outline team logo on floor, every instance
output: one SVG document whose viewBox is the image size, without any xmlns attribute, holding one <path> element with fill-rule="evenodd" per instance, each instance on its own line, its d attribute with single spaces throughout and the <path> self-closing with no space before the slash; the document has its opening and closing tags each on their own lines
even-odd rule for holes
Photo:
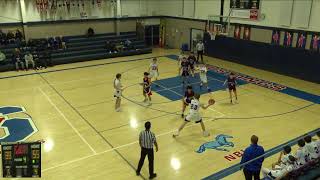
<svg viewBox="0 0 320 180">
<path fill-rule="evenodd" d="M 206 143 L 202 144 L 196 152 L 198 153 L 202 153 L 207 149 L 214 149 L 220 151 L 230 151 L 225 147 L 234 147 L 234 143 L 228 141 L 228 138 L 233 138 L 233 136 L 226 135 L 222 134 L 221 134 L 217 136 L 216 136 L 214 140 Z"/>
<path fill-rule="evenodd" d="M 26 112 L 25 108 L 17 106 L 3 106 L 5 107 L 0 107 L 0 130 L 2 129 L 4 133 L 4 136 L 2 132 L 0 139 L 0 143 L 3 142 L 12 142 L 23 141 L 25 140 L 37 132 L 38 130 L 35 125 L 31 118 Z"/>
</svg>

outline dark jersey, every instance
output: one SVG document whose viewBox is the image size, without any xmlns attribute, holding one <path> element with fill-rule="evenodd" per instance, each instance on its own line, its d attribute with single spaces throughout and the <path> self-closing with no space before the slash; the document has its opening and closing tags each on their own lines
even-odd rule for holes
<svg viewBox="0 0 320 180">
<path fill-rule="evenodd" d="M 188 61 L 191 67 L 193 67 L 196 61 L 196 57 L 194 56 L 189 56 L 188 59 Z"/>
<path fill-rule="evenodd" d="M 148 77 L 144 77 L 143 80 L 143 90 L 146 94 L 147 93 L 151 92 L 151 85 L 150 87 L 151 84 L 150 79 Z"/>
<path fill-rule="evenodd" d="M 185 91 L 185 96 L 184 94 L 185 100 L 185 102 L 190 103 L 193 96 L 194 96 L 194 92 L 192 90 L 190 93 L 187 91 Z"/>
<path fill-rule="evenodd" d="M 183 76 L 189 76 L 189 69 L 190 67 L 189 62 L 185 61 L 183 61 L 182 63 L 181 61 L 182 75 Z"/>
<path fill-rule="evenodd" d="M 235 90 L 236 88 L 236 79 L 233 77 L 234 78 L 228 77 L 227 82 L 229 90 Z"/>
</svg>

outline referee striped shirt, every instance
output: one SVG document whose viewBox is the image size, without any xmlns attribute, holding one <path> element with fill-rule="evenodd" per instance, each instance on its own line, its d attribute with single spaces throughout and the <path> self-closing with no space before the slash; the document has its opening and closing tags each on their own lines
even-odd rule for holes
<svg viewBox="0 0 320 180">
<path fill-rule="evenodd" d="M 156 141 L 156 139 L 155 134 L 148 130 L 143 130 L 145 131 L 141 131 L 139 136 L 139 140 L 141 147 L 149 149 L 153 149 L 153 146 Z"/>
</svg>

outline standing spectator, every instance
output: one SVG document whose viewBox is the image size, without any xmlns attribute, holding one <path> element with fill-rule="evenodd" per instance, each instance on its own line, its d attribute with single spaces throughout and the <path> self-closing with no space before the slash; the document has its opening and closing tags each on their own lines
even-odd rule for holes
<svg viewBox="0 0 320 180">
<path fill-rule="evenodd" d="M 4 62 L 6 59 L 6 57 L 4 53 L 0 51 L 0 64 L 4 64 L 6 62 Z"/>
<path fill-rule="evenodd" d="M 251 145 L 245 150 L 241 160 L 240 164 L 246 163 L 246 162 L 261 156 L 264 154 L 264 149 L 263 147 L 258 145 L 258 138 L 256 135 L 252 135 L 251 140 Z M 252 180 L 252 177 L 254 177 L 254 180 L 260 180 L 260 171 L 262 166 L 263 160 L 264 162 L 264 157 L 262 157 L 260 158 L 255 160 L 245 165 L 244 164 L 243 170 L 245 177 L 246 180 Z"/>
<path fill-rule="evenodd" d="M 201 39 L 197 44 L 196 46 L 197 52 L 197 60 L 199 63 L 199 57 L 201 57 L 201 61 L 203 64 L 203 57 L 204 49 L 204 45 Z"/>
<path fill-rule="evenodd" d="M 19 70 L 19 64 L 20 64 L 23 71 L 24 67 L 24 63 L 22 61 L 21 57 L 21 53 L 19 49 L 17 48 L 15 48 L 15 50 L 12 56 L 12 61 L 14 65 L 15 63 L 16 69 L 18 72 Z"/>
<path fill-rule="evenodd" d="M 158 150 L 158 145 L 156 139 L 155 134 L 150 131 L 151 125 L 151 124 L 149 121 L 145 123 L 145 130 L 140 133 L 139 138 L 139 142 L 141 149 L 141 154 L 137 170 L 136 171 L 137 176 L 141 175 L 140 174 L 141 169 L 143 165 L 146 155 L 148 155 L 149 167 L 149 171 L 150 177 L 148 178 L 152 179 L 156 177 L 158 175 L 154 173 L 154 156 L 153 145 L 155 145 L 156 149 L 156 153 Z"/>
<path fill-rule="evenodd" d="M 91 37 L 95 34 L 93 29 L 90 27 L 89 27 L 87 31 L 87 37 Z"/>
<path fill-rule="evenodd" d="M 28 51 L 25 55 L 24 57 L 25 61 L 26 69 L 27 71 L 30 63 L 31 63 L 34 70 L 35 68 L 35 63 L 33 57 L 33 55 Z"/>
</svg>

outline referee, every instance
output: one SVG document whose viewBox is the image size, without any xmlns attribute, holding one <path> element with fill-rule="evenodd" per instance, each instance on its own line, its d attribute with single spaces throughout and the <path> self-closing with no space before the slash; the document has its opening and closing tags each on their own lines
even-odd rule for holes
<svg viewBox="0 0 320 180">
<path fill-rule="evenodd" d="M 197 54 L 197 62 L 199 62 L 199 58 L 201 57 L 201 62 L 204 63 L 203 60 L 204 46 L 204 44 L 201 39 L 197 44 L 196 46 Z"/>
<path fill-rule="evenodd" d="M 151 124 L 149 121 L 145 123 L 145 130 L 140 132 L 139 138 L 139 142 L 141 149 L 141 154 L 137 170 L 136 171 L 137 176 L 141 175 L 140 174 L 141 169 L 143 165 L 146 155 L 148 155 L 149 167 L 149 171 L 150 177 L 148 178 L 152 179 L 156 177 L 158 175 L 154 173 L 154 156 L 153 145 L 155 145 L 156 151 L 157 153 L 158 149 L 158 145 L 156 141 L 156 138 L 154 133 L 150 131 L 151 125 Z"/>
</svg>

